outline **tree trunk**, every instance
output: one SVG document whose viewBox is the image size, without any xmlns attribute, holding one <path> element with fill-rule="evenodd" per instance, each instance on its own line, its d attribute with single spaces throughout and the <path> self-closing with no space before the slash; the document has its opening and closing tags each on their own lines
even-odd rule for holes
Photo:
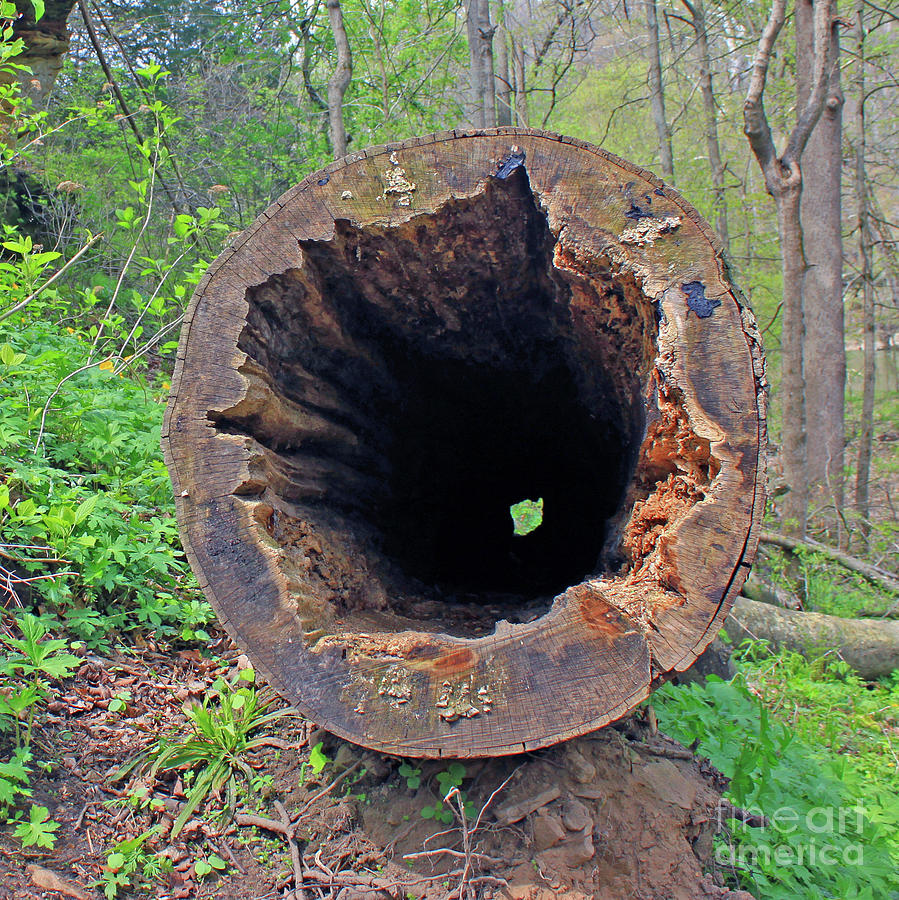
<svg viewBox="0 0 899 900">
<path fill-rule="evenodd" d="M 333 155 L 329 124 L 330 120 L 329 106 L 312 82 L 312 51 L 311 28 L 314 20 L 305 17 L 299 24 L 302 50 L 301 67 L 303 89 L 310 102 L 320 114 L 315 117 L 319 124 L 319 130 L 323 137 L 327 147 L 328 155 Z M 298 105 L 302 105 L 302 91 L 297 99 Z"/>
<path fill-rule="evenodd" d="M 818 502 L 834 503 L 838 512 L 843 504 L 845 355 L 842 280 L 843 255 L 841 229 L 842 127 L 843 96 L 840 81 L 838 28 L 833 19 L 838 13 L 834 2 L 828 43 L 825 49 L 828 81 L 823 111 L 810 137 L 802 159 L 802 180 L 801 218 L 805 256 L 808 268 L 803 284 L 803 300 L 806 331 L 805 356 L 806 385 L 805 391 L 808 422 L 815 422 L 815 440 L 807 445 L 807 467 L 809 482 Z M 796 0 L 796 19 L 798 106 L 803 107 L 812 91 L 815 68 L 814 0 Z"/>
<path fill-rule="evenodd" d="M 512 94 L 508 50 L 508 36 L 505 23 L 503 0 L 498 0 L 497 8 L 495 40 L 496 74 L 496 124 L 501 127 L 512 126 Z"/>
<path fill-rule="evenodd" d="M 633 709 L 662 679 L 688 668 L 714 636 L 747 574 L 763 505 L 764 367 L 753 317 L 722 273 L 711 230 L 682 198 L 649 173 L 588 144 L 523 128 L 460 136 L 431 136 L 354 155 L 313 175 L 278 201 L 210 269 L 187 314 L 164 439 L 186 550 L 208 596 L 235 639 L 299 709 L 329 730 L 368 746 L 412 756 L 488 756 L 522 752 L 593 730 Z M 543 500 L 542 523 L 528 534 L 516 534 L 510 508 L 523 499 Z"/>
<path fill-rule="evenodd" d="M 809 498 L 807 459 L 807 414 L 805 392 L 805 325 L 803 299 L 803 285 L 807 270 L 804 254 L 800 216 L 801 182 L 797 171 L 797 178 L 775 184 L 774 191 L 781 248 L 781 268 L 784 293 L 781 317 L 781 355 L 782 363 L 780 396 L 782 411 L 782 429 L 781 438 L 784 475 L 790 489 L 784 498 L 783 513 L 786 528 L 804 536 L 807 529 Z"/>
<path fill-rule="evenodd" d="M 725 169 L 721 156 L 717 125 L 717 104 L 713 87 L 712 71 L 704 6 L 704 0 L 694 0 L 685 3 L 691 14 L 697 42 L 697 50 L 700 66 L 700 87 L 702 95 L 705 120 L 705 136 L 713 187 L 716 230 L 725 251 L 729 253 L 729 236 L 727 206 L 725 190 Z"/>
<path fill-rule="evenodd" d="M 343 112 L 343 100 L 351 81 L 352 73 L 352 55 L 344 24 L 340 0 L 327 0 L 328 16 L 337 52 L 337 61 L 335 69 L 328 83 L 328 105 L 331 145 L 336 159 L 346 155 L 348 143 Z"/>
<path fill-rule="evenodd" d="M 485 114 L 484 97 L 486 88 L 485 83 L 486 76 L 484 71 L 479 28 L 480 18 L 480 0 L 466 0 L 466 27 L 469 55 L 469 97 L 467 119 L 470 125 L 477 128 L 485 127 Z"/>
<path fill-rule="evenodd" d="M 848 619 L 816 613 L 785 609 L 741 596 L 736 601 L 724 627 L 733 641 L 748 639 L 769 641 L 776 649 L 788 649 L 812 658 L 817 658 L 827 651 L 833 651 L 859 673 L 862 678 L 873 679 L 888 675 L 899 666 L 899 622 L 870 619 Z"/>
<path fill-rule="evenodd" d="M 781 245 L 783 294 L 781 343 L 782 359 L 781 399 L 783 404 L 782 449 L 784 472 L 790 489 L 785 498 L 783 508 L 784 528 L 804 535 L 807 529 L 809 496 L 805 391 L 805 282 L 808 270 L 804 249 L 801 207 L 803 184 L 801 161 L 811 135 L 821 116 L 831 81 L 831 38 L 833 27 L 833 0 L 817 0 L 814 11 L 812 59 L 807 62 L 813 69 L 811 88 L 803 104 L 797 108 L 796 122 L 789 135 L 783 154 L 778 157 L 764 107 L 763 98 L 772 51 L 785 21 L 787 0 L 774 0 L 769 17 L 759 41 L 744 107 L 744 131 L 764 177 L 767 190 L 775 200 Z"/>
<path fill-rule="evenodd" d="M 657 134 L 660 157 L 660 167 L 664 176 L 670 180 L 674 179 L 674 164 L 670 130 L 666 118 L 665 105 L 656 0 L 646 0 L 647 22 L 650 96 L 652 115 Z"/>
<path fill-rule="evenodd" d="M 67 19 L 77 0 L 47 0 L 43 15 L 39 21 L 35 21 L 34 7 L 30 0 L 16 0 L 15 5 L 18 16 L 12 24 L 13 39 L 22 39 L 26 49 L 13 61 L 19 65 L 29 66 L 32 72 L 10 71 L 0 73 L 0 85 L 19 83 L 21 96 L 32 103 L 35 110 L 43 109 L 58 74 L 62 67 L 64 54 L 69 50 L 69 32 L 67 26 Z M 9 135 L 8 110 L 0 110 L 0 139 L 5 143 L 13 143 L 13 138 Z"/>
<path fill-rule="evenodd" d="M 528 127 L 529 121 L 526 76 L 526 68 L 525 51 L 520 43 L 513 39 L 512 50 L 512 55 L 515 89 L 515 112 L 517 126 Z"/>
<path fill-rule="evenodd" d="M 493 61 L 493 40 L 494 30 L 490 22 L 490 0 L 468 0 L 466 22 L 470 64 L 470 109 L 468 117 L 470 123 L 479 128 L 496 126 L 496 117 L 495 77 Z"/>
<path fill-rule="evenodd" d="M 491 128 L 496 126 L 496 85 L 493 50 L 493 38 L 496 28 L 491 24 L 490 9 L 490 0 L 479 0 L 479 50 L 482 60 L 482 68 L 484 76 L 484 92 L 483 101 L 485 127 Z"/>
<path fill-rule="evenodd" d="M 867 537 L 870 529 L 869 484 L 873 442 L 875 389 L 876 385 L 876 354 L 875 309 L 871 258 L 872 242 L 867 199 L 865 108 L 865 41 L 864 4 L 858 3 L 856 9 L 857 40 L 856 57 L 857 72 L 856 83 L 856 112 L 855 185 L 863 310 L 864 359 L 863 376 L 863 400 L 855 483 L 855 507 L 860 519 L 861 533 Z"/>
</svg>

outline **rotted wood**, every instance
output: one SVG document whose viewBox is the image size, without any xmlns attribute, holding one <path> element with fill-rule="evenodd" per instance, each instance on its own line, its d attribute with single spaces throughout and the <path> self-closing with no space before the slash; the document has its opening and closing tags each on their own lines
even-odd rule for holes
<svg viewBox="0 0 899 900">
<path fill-rule="evenodd" d="M 193 296 L 183 331 L 163 437 L 186 552 L 207 596 L 235 640 L 297 708 L 328 730 L 367 747 L 410 756 L 496 756 L 534 749 L 599 728 L 627 713 L 665 679 L 688 668 L 720 629 L 754 558 L 763 503 L 764 365 L 755 320 L 729 279 L 712 232 L 685 200 L 651 174 L 586 143 L 545 132 L 506 128 L 439 134 L 355 153 L 309 177 L 278 200 L 215 262 Z M 514 533 L 509 504 L 543 498 L 543 524 L 525 537 Z"/>
</svg>

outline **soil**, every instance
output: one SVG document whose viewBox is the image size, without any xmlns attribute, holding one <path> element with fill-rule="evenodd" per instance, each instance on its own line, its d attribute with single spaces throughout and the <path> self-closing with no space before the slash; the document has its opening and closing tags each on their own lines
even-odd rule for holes
<svg viewBox="0 0 899 900">
<path fill-rule="evenodd" d="M 199 701 L 217 676 L 231 677 L 246 662 L 223 636 L 215 642 L 216 657 L 204 658 L 195 650 L 164 652 L 152 644 L 123 654 L 87 655 L 77 677 L 65 683 L 35 733 L 35 756 L 49 765 L 32 779 L 33 802 L 44 805 L 61 825 L 53 850 L 24 849 L 8 828 L 0 834 L 0 898 L 101 898 L 101 872 L 115 844 L 160 826 L 146 842 L 147 857 L 170 860 L 167 872 L 119 896 L 252 900 L 285 897 L 349 900 L 478 898 L 598 900 L 751 900 L 750 895 L 721 887 L 721 874 L 711 867 L 712 839 L 722 817 L 717 810 L 726 779 L 707 762 L 653 729 L 654 716 L 643 712 L 577 740 L 521 756 L 466 761 L 461 789 L 471 812 L 463 832 L 458 814 L 448 824 L 421 813 L 451 810 L 440 798 L 439 778 L 452 761 L 411 760 L 401 775 L 402 760 L 355 747 L 298 718 L 283 719 L 271 726 L 268 743 L 244 759 L 264 779 L 258 795 L 238 795 L 234 817 L 223 813 L 227 797 L 215 798 L 171 840 L 172 823 L 185 799 L 184 777 L 178 772 L 153 782 L 137 773 L 116 781 L 114 773 L 162 736 L 190 735 L 183 705 Z M 214 853 L 229 864 L 226 872 L 197 877 L 195 864 Z M 310 748 L 320 744 L 329 761 L 317 775 L 309 767 Z M 130 694 L 125 710 L 109 712 L 110 700 L 126 691 Z M 292 851 L 303 875 L 297 891 Z M 131 800 L 144 788 L 144 802 Z"/>
</svg>

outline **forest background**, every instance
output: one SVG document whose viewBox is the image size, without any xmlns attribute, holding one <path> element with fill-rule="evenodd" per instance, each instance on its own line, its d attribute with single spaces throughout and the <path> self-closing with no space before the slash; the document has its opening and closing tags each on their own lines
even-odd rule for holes
<svg viewBox="0 0 899 900">
<path fill-rule="evenodd" d="M 740 648 L 735 680 L 665 689 L 656 701 L 664 725 L 731 775 L 734 802 L 764 811 L 784 795 L 804 810 L 825 795 L 841 808 L 862 802 L 867 814 L 854 832 L 831 837 L 871 849 L 862 865 L 778 864 L 772 852 L 739 857 L 726 876 L 763 897 L 882 897 L 898 890 L 899 838 L 899 636 L 895 636 L 899 591 L 899 152 L 899 6 L 894 2 L 708 2 L 704 0 L 469 0 L 289 2 L 50 1 L 0 3 L 4 31 L 0 59 L 2 255 L 0 262 L 0 590 L 7 655 L 0 668 L 0 803 L 10 834 L 51 854 L 56 832 L 48 808 L 27 799 L 58 749 L 34 744 L 63 680 L 86 655 L 116 647 L 207 648 L 215 623 L 180 551 L 168 478 L 159 451 L 159 429 L 184 307 L 209 262 L 276 197 L 314 170 L 347 151 L 458 126 L 522 125 L 558 131 L 599 144 L 672 182 L 713 223 L 732 273 L 754 308 L 765 343 L 772 387 L 768 530 L 752 591 L 756 600 L 835 616 L 836 638 L 785 641 L 775 630 Z M 735 828 L 728 846 L 784 846 L 797 837 L 774 828 L 760 836 Z M 117 884 L 115 864 L 102 870 L 107 897 L 155 876 L 136 864 Z M 852 664 L 875 622 L 884 640 L 874 672 Z"/>
</svg>

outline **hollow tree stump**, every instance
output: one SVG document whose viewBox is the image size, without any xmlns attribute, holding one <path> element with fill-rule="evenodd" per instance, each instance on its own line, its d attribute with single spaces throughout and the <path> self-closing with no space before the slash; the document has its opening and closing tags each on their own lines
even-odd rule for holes
<svg viewBox="0 0 899 900">
<path fill-rule="evenodd" d="M 593 146 L 554 134 L 507 128 L 490 131 L 440 134 L 352 154 L 287 191 L 210 267 L 188 310 L 163 434 L 185 548 L 201 586 L 234 640 L 297 708 L 330 731 L 369 747 L 410 756 L 490 756 L 536 748 L 599 728 L 636 706 L 660 681 L 689 667 L 720 628 L 753 560 L 763 502 L 764 368 L 755 320 L 730 282 L 710 229 L 688 203 L 652 175 Z M 525 498 L 544 500 L 543 524 L 526 536 L 514 534 L 509 506 Z"/>
</svg>

